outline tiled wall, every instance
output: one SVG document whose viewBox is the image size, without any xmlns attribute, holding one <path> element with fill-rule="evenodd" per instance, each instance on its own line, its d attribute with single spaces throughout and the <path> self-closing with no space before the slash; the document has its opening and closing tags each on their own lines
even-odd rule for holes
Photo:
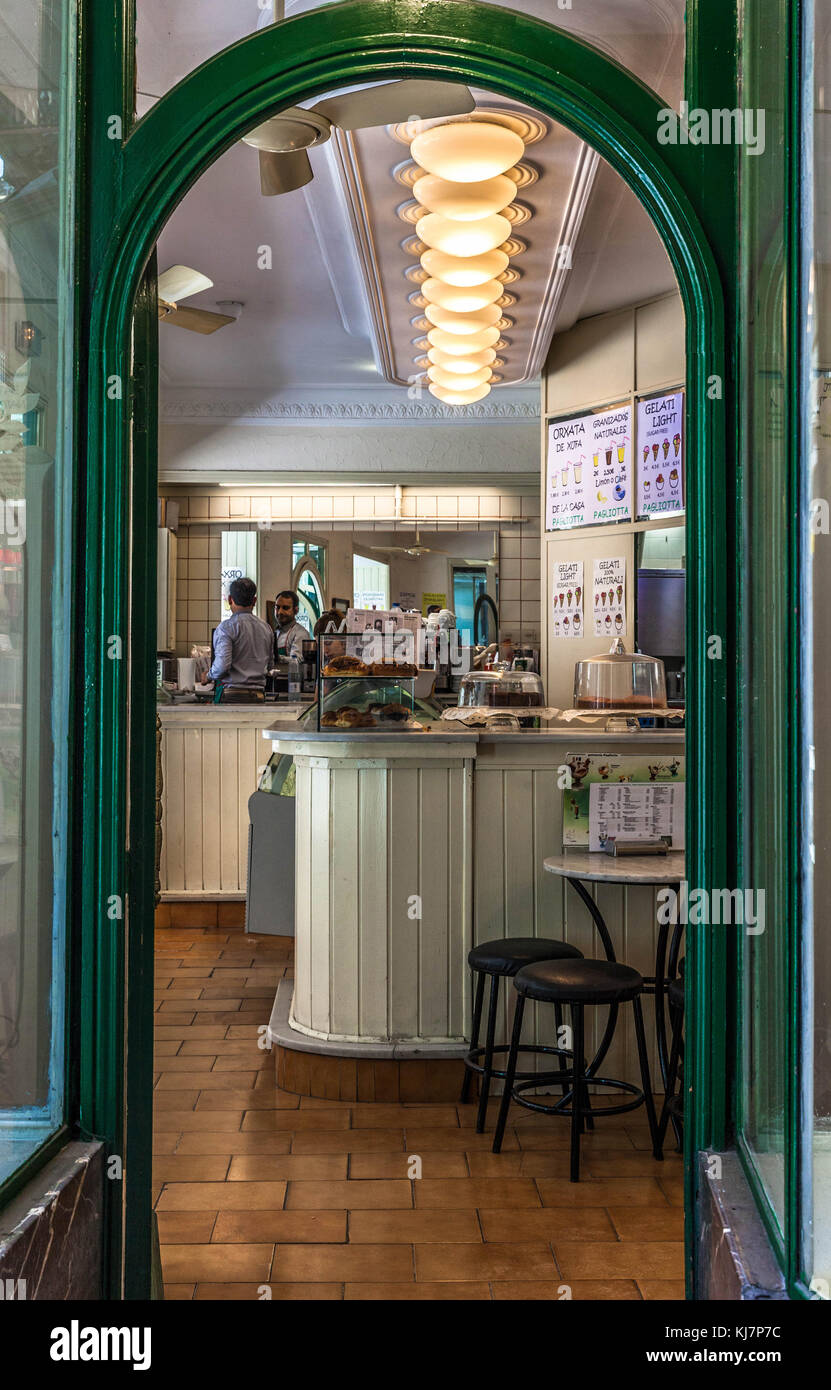
<svg viewBox="0 0 831 1390">
<path fill-rule="evenodd" d="M 186 492 L 179 488 L 161 489 L 180 504 L 177 565 L 177 654 L 188 654 L 193 643 L 208 644 L 211 631 L 220 618 L 221 531 L 264 526 L 283 533 L 311 531 L 324 538 L 331 531 L 361 533 L 404 529 L 412 536 L 412 523 L 399 527 L 394 518 L 394 498 L 389 491 L 375 493 L 370 489 L 285 493 L 280 495 L 248 494 L 197 486 Z M 435 522 L 421 523 L 424 537 L 430 527 L 451 531 L 489 530 L 499 532 L 500 580 L 500 606 L 503 635 L 510 635 L 515 642 L 540 643 L 540 504 L 538 488 L 489 488 L 481 490 L 459 489 L 406 490 L 401 517 L 435 517 Z"/>
</svg>

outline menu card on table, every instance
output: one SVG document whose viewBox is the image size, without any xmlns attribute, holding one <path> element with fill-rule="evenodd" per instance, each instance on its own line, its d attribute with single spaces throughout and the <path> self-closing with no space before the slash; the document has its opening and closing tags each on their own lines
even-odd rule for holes
<svg viewBox="0 0 831 1390">
<path fill-rule="evenodd" d="M 589 826 L 589 851 L 602 851 L 607 840 L 611 838 L 632 841 L 646 841 L 669 837 L 671 849 L 684 849 L 684 783 L 636 784 L 625 782 L 615 784 L 599 782 L 590 785 Z"/>
</svg>

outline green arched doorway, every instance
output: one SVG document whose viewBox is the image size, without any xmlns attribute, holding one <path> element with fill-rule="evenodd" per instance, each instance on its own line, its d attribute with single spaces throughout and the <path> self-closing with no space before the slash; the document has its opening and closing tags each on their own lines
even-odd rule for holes
<svg viewBox="0 0 831 1390">
<path fill-rule="evenodd" d="M 95 177 L 83 234 L 90 247 L 82 290 L 89 328 L 85 399 L 84 620 L 86 695 L 79 777 L 84 845 L 78 922 L 88 1026 L 83 1029 L 80 1087 L 81 1124 L 126 1156 L 127 1189 L 108 1183 L 110 1288 L 134 1297 L 146 1296 L 149 1277 L 151 1035 L 154 721 L 152 699 L 155 624 L 148 621 L 145 598 L 130 583 L 130 564 L 152 574 L 156 519 L 154 346 L 149 326 L 133 335 L 134 314 L 156 239 L 173 209 L 208 166 L 246 131 L 275 111 L 341 85 L 409 77 L 445 78 L 492 90 L 537 108 L 591 144 L 634 189 L 661 234 L 678 279 L 687 317 L 688 409 L 688 689 L 688 876 L 703 888 L 727 883 L 728 812 L 717 782 L 727 749 L 726 673 L 730 660 L 708 660 L 708 637 L 728 634 L 725 417 L 729 391 L 723 296 L 717 267 L 724 231 L 688 146 L 658 145 L 660 98 L 595 49 L 545 23 L 471 0 L 348 0 L 251 35 L 194 71 L 131 130 L 132 86 L 127 0 L 111 0 L 118 22 L 112 32 L 93 24 L 86 92 L 88 163 Z M 696 1001 L 687 1039 L 694 1101 L 687 1131 L 689 1151 L 724 1142 L 726 1036 L 724 968 L 718 949 L 702 932 L 688 944 Z M 125 998 L 125 939 L 115 935 L 106 907 L 113 894 L 127 895 L 130 947 Z M 129 633 L 129 660 L 111 660 L 110 635 Z M 118 139 L 113 112 L 120 113 L 126 138 Z M 122 1241 L 120 1202 L 127 1210 Z"/>
</svg>

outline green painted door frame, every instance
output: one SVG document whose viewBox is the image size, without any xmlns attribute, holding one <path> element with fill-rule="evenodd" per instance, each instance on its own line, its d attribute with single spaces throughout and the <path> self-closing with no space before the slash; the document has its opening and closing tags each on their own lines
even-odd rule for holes
<svg viewBox="0 0 831 1390">
<path fill-rule="evenodd" d="M 658 145 L 660 99 L 615 62 L 557 28 L 496 7 L 458 0 L 348 0 L 254 34 L 202 65 L 133 125 L 133 0 L 82 0 L 85 81 L 81 102 L 87 171 L 80 233 L 85 249 L 81 287 L 89 352 L 83 368 L 79 439 L 84 440 L 83 629 L 85 667 L 81 785 L 83 857 L 78 912 L 82 964 L 81 1119 L 83 1130 L 106 1137 L 109 1152 L 126 1156 L 126 1184 L 108 1184 L 108 1285 L 111 1296 L 146 1297 L 149 1286 L 148 1160 L 151 1130 L 146 1027 L 150 1021 L 152 840 L 148 801 L 148 766 L 155 735 L 152 702 L 145 687 L 155 652 L 154 623 L 138 620 L 136 582 L 145 566 L 145 613 L 153 613 L 155 398 L 147 374 L 131 382 L 131 332 L 138 301 L 137 359 L 152 360 L 149 293 L 141 282 L 158 235 L 178 202 L 218 156 L 270 113 L 340 85 L 410 76 L 461 81 L 518 99 L 562 123 L 598 150 L 637 194 L 660 232 L 677 275 L 687 317 L 688 407 L 688 871 L 691 884 L 708 889 L 734 882 L 735 823 L 721 786 L 736 757 L 728 674 L 737 668 L 732 619 L 736 589 L 733 479 L 726 460 L 735 389 L 729 295 L 736 251 L 731 152 L 709 150 L 706 168 L 695 145 Z M 693 1152 L 725 1145 L 728 1133 L 729 964 L 723 938 L 700 927 L 689 932 L 688 955 L 695 1007 L 689 1020 L 688 1052 L 693 1101 L 687 1130 L 689 1207 L 694 1196 Z M 724 0 L 690 0 L 687 93 L 692 104 L 734 106 L 735 10 Z M 722 660 L 708 660 L 708 639 L 722 638 Z M 123 659 L 113 657 L 113 636 L 123 639 Z M 127 903 L 123 921 L 111 915 L 117 901 Z"/>
</svg>

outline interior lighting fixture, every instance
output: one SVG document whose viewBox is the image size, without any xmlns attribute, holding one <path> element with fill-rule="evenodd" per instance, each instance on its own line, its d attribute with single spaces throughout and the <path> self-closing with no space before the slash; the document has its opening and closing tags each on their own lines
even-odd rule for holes
<svg viewBox="0 0 831 1390">
<path fill-rule="evenodd" d="M 451 311 L 464 314 L 477 311 L 501 299 L 504 293 L 504 287 L 498 280 L 489 280 L 480 286 L 465 288 L 450 286 L 432 277 L 421 286 L 421 292 L 427 302 L 436 304 Z"/>
<path fill-rule="evenodd" d="M 414 184 L 413 193 L 418 202 L 430 212 L 437 213 L 459 221 L 478 221 L 488 216 L 499 213 L 511 203 L 516 193 L 516 186 L 513 180 L 503 175 L 477 183 L 454 183 L 429 174 L 421 177 Z"/>
<path fill-rule="evenodd" d="M 453 356 L 467 356 L 472 352 L 495 347 L 500 337 L 499 328 L 489 327 L 474 333 L 463 336 L 451 334 L 440 328 L 431 329 L 427 335 L 428 342 L 431 348 L 437 348 Z"/>
<path fill-rule="evenodd" d="M 431 382 L 452 390 L 467 390 L 476 388 L 490 381 L 491 375 L 491 367 L 484 367 L 478 371 L 463 375 L 456 375 L 438 366 L 429 366 L 427 374 Z"/>
<path fill-rule="evenodd" d="M 457 257 L 436 249 L 429 249 L 421 255 L 421 265 L 430 276 L 452 286 L 469 287 L 480 285 L 502 274 L 508 268 L 509 258 L 505 252 L 498 249 L 473 257 Z"/>
<path fill-rule="evenodd" d="M 525 150 L 524 142 L 517 134 L 503 126 L 487 122 L 463 121 L 434 126 L 416 136 L 411 145 L 411 156 L 418 165 L 429 173 L 450 181 L 464 183 L 476 183 L 504 174 L 523 157 Z"/>
<path fill-rule="evenodd" d="M 434 326 L 456 336 L 465 337 L 476 334 L 483 329 L 492 327 L 502 322 L 502 310 L 497 306 L 492 304 L 464 315 L 445 309 L 438 305 L 428 304 L 425 310 L 425 316 Z"/>
<path fill-rule="evenodd" d="M 438 366 L 449 372 L 459 375 L 465 375 L 479 370 L 483 367 L 491 368 L 496 361 L 496 352 L 492 347 L 464 356 L 455 357 L 439 349 L 430 348 L 427 355 L 427 359 L 431 365 Z"/>
<path fill-rule="evenodd" d="M 416 228 L 417 237 L 427 246 L 454 256 L 475 256 L 495 250 L 510 236 L 511 224 L 504 216 L 495 213 L 476 222 L 459 222 L 437 213 L 429 213 L 417 221 Z"/>
<path fill-rule="evenodd" d="M 466 405 L 475 403 L 488 395 L 491 389 L 486 383 L 470 390 L 459 391 L 446 388 L 431 382 L 429 388 L 431 394 L 444 403 L 450 405 Z"/>
</svg>

